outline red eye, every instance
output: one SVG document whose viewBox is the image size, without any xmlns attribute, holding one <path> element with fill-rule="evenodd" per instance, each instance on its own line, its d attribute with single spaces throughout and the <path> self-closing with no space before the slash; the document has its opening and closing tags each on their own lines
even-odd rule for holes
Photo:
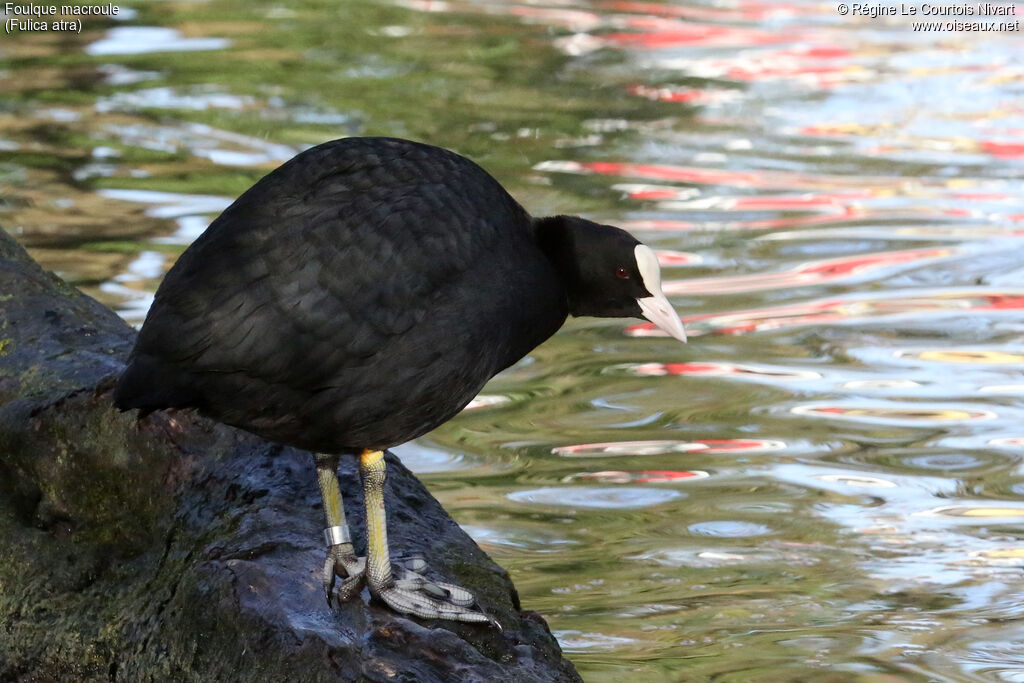
<svg viewBox="0 0 1024 683">
<path fill-rule="evenodd" d="M 615 273 L 616 277 L 623 279 L 629 279 L 630 275 L 628 271 L 625 267 L 621 267 L 616 268 Z"/>
</svg>

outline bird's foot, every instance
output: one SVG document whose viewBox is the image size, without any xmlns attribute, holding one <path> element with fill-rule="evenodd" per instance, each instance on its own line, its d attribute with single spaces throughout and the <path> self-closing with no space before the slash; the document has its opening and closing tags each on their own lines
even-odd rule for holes
<svg viewBox="0 0 1024 683">
<path fill-rule="evenodd" d="M 365 583 L 369 584 L 371 592 L 394 610 L 423 618 L 444 619 L 467 622 L 492 624 L 500 630 L 498 622 L 483 612 L 472 609 L 476 599 L 471 592 L 457 585 L 428 579 L 421 572 L 428 568 L 423 558 L 394 558 L 393 568 L 394 576 L 377 582 L 366 574 L 366 557 L 356 556 L 350 542 L 331 546 L 324 567 L 323 582 L 329 606 L 331 605 L 336 578 L 342 578 L 337 591 L 337 601 L 347 601 L 359 593 Z"/>
<path fill-rule="evenodd" d="M 477 603 L 471 592 L 457 585 L 428 579 L 421 572 L 428 568 L 426 563 L 421 557 L 402 559 L 397 558 L 393 566 L 394 576 L 374 577 L 373 573 L 367 574 L 367 581 L 372 594 L 379 598 L 396 611 L 428 619 L 442 619 L 475 623 L 488 623 L 502 630 L 497 621 L 485 613 L 471 608 Z"/>
<path fill-rule="evenodd" d="M 325 589 L 328 606 L 332 603 L 333 590 L 336 577 L 342 578 L 337 594 L 337 598 L 339 602 L 348 600 L 360 592 L 365 581 L 366 557 L 356 557 L 351 543 L 341 543 L 330 546 L 323 570 L 323 584 Z"/>
</svg>

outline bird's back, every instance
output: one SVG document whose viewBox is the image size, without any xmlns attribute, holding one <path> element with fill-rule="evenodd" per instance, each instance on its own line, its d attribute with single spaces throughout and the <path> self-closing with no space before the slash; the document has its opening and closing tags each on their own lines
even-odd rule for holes
<svg viewBox="0 0 1024 683">
<path fill-rule="evenodd" d="M 391 446 L 427 432 L 459 411 L 491 377 L 555 332 L 566 316 L 564 294 L 552 268 L 534 243 L 530 217 L 493 178 L 471 161 L 440 148 L 389 138 L 348 138 L 309 149 L 262 179 L 235 201 L 181 257 L 160 286 L 114 397 L 120 408 L 152 409 L 192 406 L 217 419 L 278 441 L 317 450 Z"/>
</svg>

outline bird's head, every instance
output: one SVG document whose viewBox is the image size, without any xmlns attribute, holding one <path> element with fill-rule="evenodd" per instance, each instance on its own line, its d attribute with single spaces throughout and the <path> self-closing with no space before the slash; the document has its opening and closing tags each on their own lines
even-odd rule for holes
<svg viewBox="0 0 1024 683">
<path fill-rule="evenodd" d="M 554 265 L 566 289 L 570 314 L 577 316 L 618 317 L 644 317 L 673 337 L 685 343 L 686 337 L 682 322 L 662 291 L 659 262 L 653 251 L 628 233 L 616 227 L 599 224 L 578 217 L 557 216 L 536 220 L 537 242 Z"/>
</svg>

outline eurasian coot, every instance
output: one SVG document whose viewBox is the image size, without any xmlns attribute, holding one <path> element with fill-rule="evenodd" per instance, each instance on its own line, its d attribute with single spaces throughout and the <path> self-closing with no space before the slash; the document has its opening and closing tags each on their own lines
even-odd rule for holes
<svg viewBox="0 0 1024 683">
<path fill-rule="evenodd" d="M 653 252 L 621 229 L 567 216 L 533 219 L 489 174 L 468 159 L 441 148 L 394 138 L 345 138 L 310 148 L 264 177 L 226 209 L 184 253 L 163 280 L 114 395 L 118 408 L 148 411 L 171 407 L 194 407 L 207 416 L 277 442 L 313 451 L 325 509 L 328 552 L 323 578 L 329 604 L 336 575 L 342 577 L 339 599 L 356 594 L 365 580 L 372 593 L 396 610 L 423 617 L 485 623 L 491 618 L 473 608 L 473 595 L 458 586 L 428 582 L 414 571 L 395 581 L 388 550 L 383 497 L 385 470 L 382 450 L 421 436 L 458 413 L 495 374 L 514 363 L 558 330 L 568 315 L 645 317 L 674 337 L 686 341 L 681 321 L 661 291 L 659 265 Z M 351 542 L 336 474 L 340 454 L 359 454 L 366 504 L 367 558 L 357 558 Z"/>
</svg>

